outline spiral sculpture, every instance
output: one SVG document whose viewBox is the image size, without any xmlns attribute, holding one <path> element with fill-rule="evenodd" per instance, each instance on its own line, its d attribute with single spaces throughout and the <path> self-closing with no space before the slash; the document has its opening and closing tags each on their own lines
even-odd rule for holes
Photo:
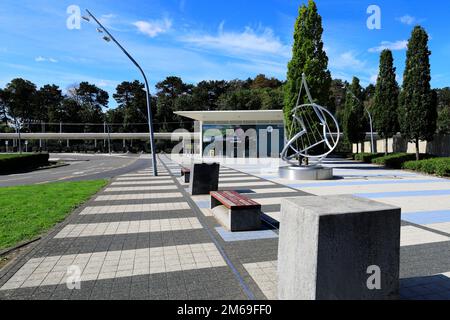
<svg viewBox="0 0 450 320">
<path fill-rule="evenodd" d="M 314 103 L 309 90 L 305 74 L 303 74 L 301 87 L 295 108 L 291 112 L 292 121 L 291 123 L 290 132 L 297 132 L 287 143 L 281 153 L 281 158 L 285 161 L 293 165 L 298 165 L 298 161 L 293 160 L 304 158 L 312 160 L 308 166 L 315 166 L 319 164 L 337 147 L 340 137 L 340 132 L 338 123 L 334 116 L 329 112 L 327 108 Z M 303 88 L 308 96 L 309 103 L 305 104 L 300 104 Z"/>
</svg>

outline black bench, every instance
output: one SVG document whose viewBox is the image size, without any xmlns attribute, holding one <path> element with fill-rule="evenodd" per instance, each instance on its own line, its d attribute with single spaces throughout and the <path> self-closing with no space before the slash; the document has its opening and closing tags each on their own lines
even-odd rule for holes
<svg viewBox="0 0 450 320">
<path fill-rule="evenodd" d="M 183 167 L 181 169 L 181 176 L 184 176 L 185 179 L 184 180 L 185 183 L 189 183 L 190 179 L 190 174 L 191 170 L 189 168 Z"/>
<path fill-rule="evenodd" d="M 235 191 L 210 191 L 211 201 L 211 210 L 213 214 L 220 223 L 230 231 L 234 232 L 237 231 L 247 231 L 260 229 L 261 225 L 261 204 L 258 203 L 247 197 L 242 195 Z"/>
</svg>

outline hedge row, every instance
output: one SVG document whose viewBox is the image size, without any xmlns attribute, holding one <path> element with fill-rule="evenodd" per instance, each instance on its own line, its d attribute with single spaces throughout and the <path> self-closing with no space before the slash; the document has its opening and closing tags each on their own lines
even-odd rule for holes
<svg viewBox="0 0 450 320">
<path fill-rule="evenodd" d="M 358 161 L 366 162 L 367 163 L 371 163 L 373 159 L 378 158 L 384 156 L 384 153 L 373 153 L 375 154 L 369 153 L 360 153 L 358 154 L 354 154 L 354 156 L 353 158 Z"/>
<path fill-rule="evenodd" d="M 408 161 L 403 164 L 403 168 L 405 169 L 417 171 L 429 174 L 432 174 L 445 177 L 450 177 L 450 158 L 435 158 L 433 159 L 424 160 L 418 161 Z"/>
<path fill-rule="evenodd" d="M 390 154 L 386 156 L 383 154 L 358 154 L 354 156 L 355 160 L 381 165 L 391 168 L 397 169 L 401 169 L 403 164 L 406 162 L 416 160 L 416 154 L 400 153 L 393 153 L 395 154 Z M 420 154 L 420 160 L 432 158 L 433 156 L 425 154 Z"/>
<path fill-rule="evenodd" d="M 372 163 L 380 165 L 383 165 L 387 167 L 397 169 L 401 169 L 403 164 L 406 162 L 416 160 L 416 154 L 398 153 L 396 154 L 392 154 L 385 156 L 373 159 Z M 432 156 L 424 154 L 420 154 L 420 160 L 432 158 Z"/>
<path fill-rule="evenodd" d="M 17 171 L 35 169 L 39 167 L 45 166 L 49 164 L 49 153 L 37 153 L 35 154 L 9 155 L 0 157 L 0 173 L 4 174 Z"/>
</svg>

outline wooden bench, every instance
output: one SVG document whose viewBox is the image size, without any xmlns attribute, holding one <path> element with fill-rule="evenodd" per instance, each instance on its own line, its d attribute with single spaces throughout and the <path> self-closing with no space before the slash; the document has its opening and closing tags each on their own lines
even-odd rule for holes
<svg viewBox="0 0 450 320">
<path fill-rule="evenodd" d="M 211 200 L 211 210 L 213 214 L 220 223 L 230 231 L 234 232 L 237 231 L 248 231 L 261 229 L 261 204 L 258 203 L 247 197 L 242 195 L 235 191 L 214 191 L 210 192 Z"/>
<path fill-rule="evenodd" d="M 189 168 L 183 167 L 181 169 L 181 176 L 184 176 L 185 180 L 184 181 L 185 183 L 189 183 L 190 181 L 190 174 L 191 170 Z"/>
</svg>

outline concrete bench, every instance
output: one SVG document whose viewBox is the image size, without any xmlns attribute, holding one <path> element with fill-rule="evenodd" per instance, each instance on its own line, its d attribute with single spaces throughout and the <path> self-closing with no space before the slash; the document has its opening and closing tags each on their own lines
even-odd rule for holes
<svg viewBox="0 0 450 320">
<path fill-rule="evenodd" d="M 279 237 L 278 264 L 278 297 L 282 300 L 374 300 L 399 298 L 399 265 L 400 243 L 401 209 L 381 203 L 348 195 L 308 197 L 282 199 Z"/>
<path fill-rule="evenodd" d="M 190 173 L 192 171 L 188 168 L 182 167 L 181 170 L 181 176 L 184 176 L 184 181 L 185 183 L 189 183 L 190 181 Z"/>
<path fill-rule="evenodd" d="M 217 163 L 213 163 L 209 164 L 205 163 L 199 163 L 197 164 L 193 164 L 190 170 L 189 190 L 192 195 L 208 195 L 212 191 L 218 191 L 220 165 Z"/>
<path fill-rule="evenodd" d="M 234 191 L 218 191 L 216 192 L 211 192 L 211 209 L 213 214 L 220 223 L 227 229 L 232 232 L 239 231 L 248 231 L 261 229 L 261 205 L 258 203 Z"/>
</svg>

